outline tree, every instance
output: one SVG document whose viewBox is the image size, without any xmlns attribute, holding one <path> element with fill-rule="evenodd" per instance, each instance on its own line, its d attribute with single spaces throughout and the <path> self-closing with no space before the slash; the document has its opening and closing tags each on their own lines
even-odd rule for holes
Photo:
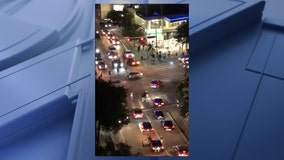
<svg viewBox="0 0 284 160">
<path fill-rule="evenodd" d="M 185 21 L 187 22 L 184 22 L 176 28 L 177 33 L 176 31 L 175 34 L 173 36 L 180 44 L 181 42 L 183 47 L 184 44 L 188 44 L 189 42 L 189 21 Z"/>
<path fill-rule="evenodd" d="M 181 99 L 181 103 L 183 104 L 180 111 L 180 115 L 183 117 L 187 117 L 189 112 L 189 76 L 187 75 L 186 79 L 180 83 L 177 89 L 178 89 L 178 92 Z"/>
<path fill-rule="evenodd" d="M 107 81 L 96 79 L 96 92 L 95 96 L 96 104 L 96 110 L 95 108 L 96 114 L 96 146 L 98 147 L 100 142 L 99 135 L 100 135 L 100 131 L 101 129 L 107 131 L 112 131 L 115 133 L 119 131 L 122 127 L 124 125 L 130 122 L 126 121 L 123 121 L 123 123 L 119 123 L 119 120 L 124 120 L 127 116 L 127 114 L 128 110 L 126 109 L 127 99 L 127 90 L 122 86 L 118 86 L 114 85 L 111 81 Z"/>
</svg>

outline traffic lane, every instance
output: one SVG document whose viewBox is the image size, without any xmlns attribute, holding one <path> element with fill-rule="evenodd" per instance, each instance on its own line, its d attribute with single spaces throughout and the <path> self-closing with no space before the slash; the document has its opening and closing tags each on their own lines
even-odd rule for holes
<svg viewBox="0 0 284 160">
<path fill-rule="evenodd" d="M 164 114 L 165 118 L 165 120 L 172 120 L 173 124 L 177 127 L 171 131 L 165 131 L 162 126 L 161 124 L 161 120 L 158 120 L 155 118 L 153 113 L 154 109 L 152 110 L 147 110 L 146 109 L 145 114 L 151 123 L 155 130 L 155 134 L 154 136 L 158 139 L 163 139 L 163 143 L 165 150 L 166 155 L 170 155 L 170 151 L 172 147 L 172 146 L 176 145 L 187 144 L 188 146 L 189 142 L 188 139 L 185 137 L 179 128 L 176 124 L 176 123 L 169 113 L 165 110 L 162 110 Z"/>
<path fill-rule="evenodd" d="M 148 121 L 150 120 L 148 119 L 146 115 L 144 118 L 138 119 L 133 119 L 135 118 L 131 117 L 130 123 L 122 128 L 116 136 L 119 136 L 118 141 L 126 143 L 131 146 L 131 152 L 134 154 L 138 152 L 142 153 L 144 157 L 145 156 L 158 156 L 169 155 L 169 153 L 165 152 L 153 152 L 150 147 L 151 146 L 144 146 L 142 145 L 142 141 L 147 139 L 150 136 L 154 138 L 157 137 L 156 131 L 151 132 L 147 132 L 141 133 L 140 128 L 139 130 L 138 124 L 139 122 Z"/>
</svg>

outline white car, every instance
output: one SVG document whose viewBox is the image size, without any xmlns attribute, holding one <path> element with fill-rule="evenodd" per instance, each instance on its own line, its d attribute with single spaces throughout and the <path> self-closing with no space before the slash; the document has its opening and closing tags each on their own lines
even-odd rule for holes
<svg viewBox="0 0 284 160">
<path fill-rule="evenodd" d="M 143 75 L 144 74 L 137 71 L 133 71 L 131 72 L 130 72 L 126 75 L 124 76 L 128 79 L 137 79 L 142 78 Z"/>
<path fill-rule="evenodd" d="M 124 58 L 129 59 L 130 58 L 134 58 L 134 56 L 135 56 L 131 50 L 125 50 L 123 54 L 124 54 Z"/>
<path fill-rule="evenodd" d="M 118 59 L 118 55 L 116 51 L 110 51 L 108 54 L 108 58 L 112 60 L 117 59 Z"/>
</svg>

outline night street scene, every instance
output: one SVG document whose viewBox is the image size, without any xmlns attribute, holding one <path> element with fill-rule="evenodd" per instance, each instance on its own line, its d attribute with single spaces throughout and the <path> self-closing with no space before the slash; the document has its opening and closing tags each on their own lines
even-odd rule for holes
<svg viewBox="0 0 284 160">
<path fill-rule="evenodd" d="M 95 93 L 96 147 L 95 156 L 189 156 L 189 54 L 189 4 L 138 4 L 95 4 L 95 11 L 96 16 L 95 25 L 95 73 L 96 77 L 95 84 Z"/>
</svg>

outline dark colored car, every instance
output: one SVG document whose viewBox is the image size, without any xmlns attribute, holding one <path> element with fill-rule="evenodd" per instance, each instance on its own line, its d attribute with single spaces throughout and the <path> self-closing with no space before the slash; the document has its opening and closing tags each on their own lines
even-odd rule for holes
<svg viewBox="0 0 284 160">
<path fill-rule="evenodd" d="M 142 110 L 143 109 L 137 108 L 135 109 L 134 109 L 132 114 L 134 118 L 143 118 L 144 116 L 144 114 Z"/>
<path fill-rule="evenodd" d="M 130 72 L 126 75 L 124 76 L 128 79 L 137 79 L 142 78 L 143 74 L 143 73 L 135 71 L 131 71 L 133 72 Z"/>
<path fill-rule="evenodd" d="M 115 68 L 113 69 L 118 68 L 122 68 L 123 67 L 123 63 L 118 59 L 114 59 L 112 62 L 112 68 Z"/>
<path fill-rule="evenodd" d="M 159 88 L 162 84 L 163 83 L 159 80 L 152 80 L 149 85 L 151 88 Z"/>
<path fill-rule="evenodd" d="M 99 61 L 97 65 L 98 69 L 103 70 L 103 69 L 107 69 L 107 65 L 104 61 L 100 61 L 100 63 Z"/>
<path fill-rule="evenodd" d="M 164 119 L 165 117 L 164 118 L 164 113 L 160 110 L 154 110 L 154 114 L 155 118 L 161 120 L 159 119 Z"/>
<path fill-rule="evenodd" d="M 96 65 L 100 62 L 103 61 L 102 57 L 95 57 L 96 61 L 95 59 Z"/>
<path fill-rule="evenodd" d="M 167 131 L 170 131 L 175 128 L 175 127 L 172 121 L 170 120 L 165 120 L 161 122 L 163 129 Z"/>
<path fill-rule="evenodd" d="M 171 153 L 172 151 L 173 156 L 189 156 L 189 146 L 185 145 L 174 145 L 176 146 L 172 146 L 172 148 Z"/>
<path fill-rule="evenodd" d="M 155 130 L 154 129 L 151 124 L 150 122 L 142 122 L 138 123 L 138 125 L 140 129 L 140 130 L 142 133 L 146 132 L 150 132 Z"/>
<path fill-rule="evenodd" d="M 153 104 L 154 107 L 159 106 L 157 107 L 161 106 L 164 106 L 165 104 L 162 98 L 156 97 L 155 99 L 154 97 Z"/>
<path fill-rule="evenodd" d="M 107 39 L 110 40 L 116 39 L 114 38 L 116 37 L 112 34 L 111 33 L 107 34 Z"/>
<path fill-rule="evenodd" d="M 152 151 L 157 152 L 159 152 L 164 151 L 164 147 L 161 141 L 162 140 L 152 140 L 150 144 Z"/>
<path fill-rule="evenodd" d="M 127 64 L 130 66 L 136 66 L 140 65 L 140 61 L 133 58 L 128 58 L 127 60 Z"/>
</svg>

